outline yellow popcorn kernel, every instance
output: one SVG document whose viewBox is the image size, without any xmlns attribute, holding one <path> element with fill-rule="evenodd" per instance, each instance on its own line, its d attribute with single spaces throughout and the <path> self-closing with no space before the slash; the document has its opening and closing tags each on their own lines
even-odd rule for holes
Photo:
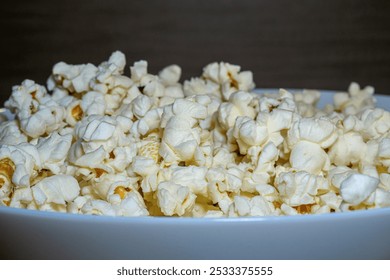
<svg viewBox="0 0 390 280">
<path fill-rule="evenodd" d="M 53 174 L 50 170 L 46 169 L 41 169 L 43 170 L 40 170 L 38 174 L 31 182 L 32 185 L 34 185 L 43 179 L 47 177 L 49 177 L 53 175 Z"/>
<path fill-rule="evenodd" d="M 6 182 L 5 179 L 0 177 L 0 189 L 3 187 Z"/>
<path fill-rule="evenodd" d="M 233 78 L 232 74 L 228 71 L 227 74 L 230 80 L 231 80 L 230 82 L 230 86 L 235 88 L 238 89 L 239 87 L 238 81 Z"/>
<path fill-rule="evenodd" d="M 272 202 L 274 206 L 276 209 L 280 209 L 282 204 L 282 203 L 278 201 L 274 201 Z"/>
<path fill-rule="evenodd" d="M 303 214 L 310 214 L 311 212 L 311 208 L 316 204 L 305 204 L 301 205 L 298 206 L 294 207 L 292 207 L 296 209 L 298 213 Z"/>
<path fill-rule="evenodd" d="M 57 83 L 55 84 L 62 85 L 64 79 L 63 76 L 56 74 L 57 75 L 53 75 L 54 81 Z"/>
<path fill-rule="evenodd" d="M 80 121 L 82 119 L 83 115 L 83 111 L 80 105 L 78 105 L 74 107 L 71 111 L 71 113 L 73 117 L 76 121 Z"/>
<path fill-rule="evenodd" d="M 376 167 L 378 173 L 380 174 L 384 173 L 388 173 L 388 168 L 382 165 L 380 165 Z"/>
<path fill-rule="evenodd" d="M 3 200 L 3 202 L 6 206 L 10 206 L 10 202 L 12 201 L 9 200 Z"/>
<path fill-rule="evenodd" d="M 121 199 L 125 199 L 124 198 L 126 194 L 127 193 L 131 191 L 131 189 L 127 187 L 121 186 L 119 186 L 115 189 L 114 194 L 115 194 L 119 195 Z"/>
<path fill-rule="evenodd" d="M 78 99 L 82 99 L 82 98 L 84 94 L 84 92 L 75 92 L 73 88 L 73 91 L 69 93 L 73 95 L 72 96 Z"/>
<path fill-rule="evenodd" d="M 15 169 L 15 166 L 13 162 L 8 158 L 4 158 L 0 160 L 0 175 L 2 175 L 10 180 L 11 180 L 12 177 Z M 2 186 L 4 183 L 0 185 Z"/>
<path fill-rule="evenodd" d="M 162 217 L 160 216 L 165 216 L 161 210 L 162 209 L 158 206 L 157 199 L 155 198 L 148 200 L 144 198 L 145 204 L 148 210 L 150 215 L 153 216 Z"/>
<path fill-rule="evenodd" d="M 37 92 L 35 91 L 31 93 L 30 93 L 32 97 L 32 98 L 36 100 L 36 96 Z"/>
<path fill-rule="evenodd" d="M 0 175 L 0 190 L 6 183 L 6 179 L 8 182 L 8 184 L 10 180 L 8 178 L 4 178 L 5 176 L 1 174 Z M 11 201 L 10 202 L 10 198 L 12 195 L 12 189 L 11 192 L 8 196 L 8 198 L 5 198 L 2 202 L 5 204 L 3 205 L 9 206 Z"/>
<path fill-rule="evenodd" d="M 107 172 L 103 169 L 99 168 L 95 168 L 94 170 L 96 174 L 97 179 L 98 178 L 100 177 L 105 173 Z"/>
</svg>

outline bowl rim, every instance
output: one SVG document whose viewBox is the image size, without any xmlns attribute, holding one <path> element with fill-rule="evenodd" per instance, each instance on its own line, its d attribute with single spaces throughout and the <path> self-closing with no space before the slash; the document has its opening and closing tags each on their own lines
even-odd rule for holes
<svg viewBox="0 0 390 280">
<path fill-rule="evenodd" d="M 68 222 L 85 222 L 117 224 L 178 224 L 182 225 L 195 224 L 203 224 L 248 223 L 257 223 L 261 224 L 268 223 L 274 224 L 283 223 L 304 223 L 338 221 L 368 218 L 386 218 L 390 223 L 390 207 L 384 208 L 379 208 L 330 213 L 316 214 L 293 215 L 275 216 L 232 217 L 217 217 L 213 218 L 195 217 L 165 217 L 145 216 L 135 217 L 107 216 L 56 212 L 28 209 L 17 208 L 2 206 L 0 208 L 0 217 L 4 215 L 23 218 L 40 219 Z"/>
</svg>

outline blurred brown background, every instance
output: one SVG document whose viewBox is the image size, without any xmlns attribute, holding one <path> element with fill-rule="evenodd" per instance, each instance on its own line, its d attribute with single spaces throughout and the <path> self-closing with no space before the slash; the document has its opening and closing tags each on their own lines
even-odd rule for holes
<svg viewBox="0 0 390 280">
<path fill-rule="evenodd" d="M 354 1 L 344 0 L 313 1 L 309 0 L 292 1 L 288 0 L 260 1 L 203 0 L 129 1 L 105 1 L 101 0 L 85 1 L 13 0 L 1 4 L 0 29 L 1 35 L 0 100 L 2 104 L 11 91 L 11 86 L 29 78 L 44 84 L 54 62 L 63 61 L 71 63 L 100 62 L 106 59 L 112 51 L 119 49 L 125 53 L 129 63 L 139 59 L 148 59 L 150 72 L 156 72 L 167 64 L 177 63 L 182 66 L 186 78 L 200 74 L 202 67 L 209 62 L 221 60 L 238 64 L 244 69 L 253 70 L 257 87 L 297 87 L 335 89 L 346 89 L 350 81 L 355 80 L 363 85 L 370 84 L 376 87 L 377 92 L 390 93 L 390 1 L 383 0 L 369 1 L 358 0 Z"/>
</svg>

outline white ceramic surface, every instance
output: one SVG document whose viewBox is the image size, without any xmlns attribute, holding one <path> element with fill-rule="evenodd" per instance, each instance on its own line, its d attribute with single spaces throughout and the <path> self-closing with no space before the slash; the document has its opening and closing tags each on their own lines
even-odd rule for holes
<svg viewBox="0 0 390 280">
<path fill-rule="evenodd" d="M 0 207 L 0 257 L 7 259 L 17 258 L 22 259 L 390 259 L 390 208 L 330 214 L 296 216 L 216 219 L 170 218 L 156 218 L 150 217 L 134 218 L 90 216 L 42 212 L 38 211 Z M 390 110 L 390 97 L 377 96 L 378 106 Z M 331 102 L 331 92 L 324 91 L 320 105 Z"/>
</svg>

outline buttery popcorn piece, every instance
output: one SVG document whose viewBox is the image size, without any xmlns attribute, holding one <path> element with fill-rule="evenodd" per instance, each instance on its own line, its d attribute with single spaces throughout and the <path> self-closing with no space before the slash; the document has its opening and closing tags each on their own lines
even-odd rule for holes
<svg viewBox="0 0 390 280">
<path fill-rule="evenodd" d="M 60 204 L 64 205 L 67 202 L 71 202 L 79 195 L 80 189 L 79 185 L 77 181 L 74 177 L 66 175 L 55 175 L 50 177 L 45 178 L 32 187 L 33 196 L 35 201 L 38 205 L 42 205 L 46 203 L 51 203 Z"/>
<path fill-rule="evenodd" d="M 172 182 L 163 182 L 158 185 L 157 192 L 158 204 L 161 210 L 165 215 L 170 216 L 175 214 L 181 216 L 185 214 L 186 212 L 190 212 L 195 204 L 195 200 L 196 196 L 191 192 L 189 188 Z"/>
<path fill-rule="evenodd" d="M 349 176 L 341 183 L 340 188 L 341 195 L 344 201 L 353 205 L 357 205 L 359 204 L 369 197 L 370 194 L 375 191 L 379 183 L 378 179 L 373 177 L 361 174 L 353 174 Z"/>
</svg>

